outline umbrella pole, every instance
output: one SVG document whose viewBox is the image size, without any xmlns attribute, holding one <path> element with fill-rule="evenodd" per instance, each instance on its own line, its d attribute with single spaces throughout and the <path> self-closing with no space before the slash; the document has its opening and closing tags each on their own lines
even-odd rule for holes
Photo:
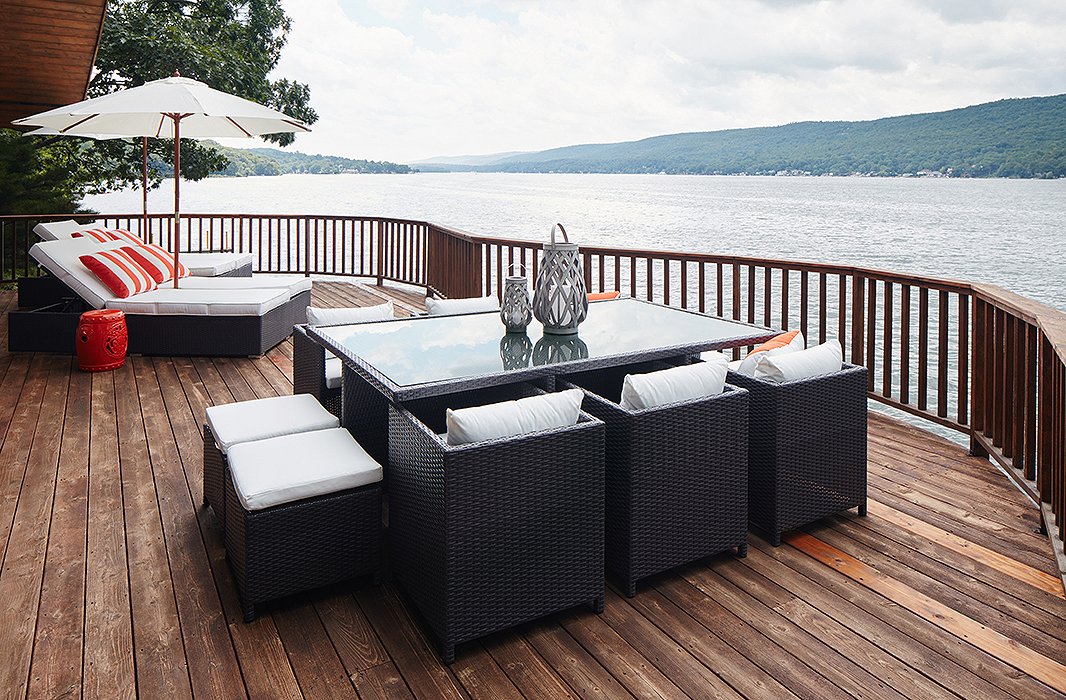
<svg viewBox="0 0 1066 700">
<path fill-rule="evenodd" d="M 147 207 L 148 175 L 147 140 L 147 136 L 142 136 L 142 232 L 141 236 L 146 242 L 150 242 L 150 233 L 148 229 L 148 211 Z"/>
<path fill-rule="evenodd" d="M 175 114 L 170 116 L 174 122 L 174 225 L 173 253 L 174 257 L 174 289 L 178 288 L 179 282 L 178 268 L 179 262 L 180 232 L 180 123 L 182 116 Z"/>
</svg>

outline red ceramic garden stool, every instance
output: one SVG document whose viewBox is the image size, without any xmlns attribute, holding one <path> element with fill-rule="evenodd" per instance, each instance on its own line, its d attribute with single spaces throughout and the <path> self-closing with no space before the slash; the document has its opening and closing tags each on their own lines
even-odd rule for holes
<svg viewBox="0 0 1066 700">
<path fill-rule="evenodd" d="M 100 309 L 85 312 L 81 315 L 76 336 L 76 344 L 79 368 L 85 371 L 103 371 L 117 369 L 124 364 L 128 343 L 127 327 L 123 310 Z"/>
</svg>

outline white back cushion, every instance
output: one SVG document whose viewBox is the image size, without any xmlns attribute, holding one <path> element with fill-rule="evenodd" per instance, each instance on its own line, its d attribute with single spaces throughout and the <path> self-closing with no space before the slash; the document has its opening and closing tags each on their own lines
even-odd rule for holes
<svg viewBox="0 0 1066 700">
<path fill-rule="evenodd" d="M 688 365 L 642 374 L 625 375 L 621 396 L 621 406 L 628 410 L 641 410 L 678 402 L 711 396 L 722 393 L 727 372 L 727 361 L 724 355 L 717 353 L 709 356 L 709 360 Z"/>
<path fill-rule="evenodd" d="M 755 369 L 761 358 L 765 356 L 775 356 L 787 354 L 803 350 L 806 346 L 804 337 L 802 333 L 797 333 L 795 337 L 785 346 L 755 353 L 749 353 L 741 362 L 739 366 L 735 371 L 748 376 L 754 376 Z"/>
<path fill-rule="evenodd" d="M 842 369 L 842 349 L 838 341 L 834 340 L 812 348 L 782 355 L 769 355 L 759 360 L 755 370 L 754 378 L 776 383 L 781 383 L 834 373 Z"/>
<path fill-rule="evenodd" d="M 307 323 L 314 326 L 343 325 L 361 323 L 371 321 L 390 320 L 394 318 L 394 302 L 390 300 L 383 304 L 369 307 L 321 308 L 307 306 Z"/>
<path fill-rule="evenodd" d="M 71 238 L 71 234 L 80 230 L 99 227 L 94 223 L 84 224 L 71 220 L 54 222 L 43 222 L 36 225 L 33 230 L 43 241 L 51 241 Z"/>
<path fill-rule="evenodd" d="M 69 239 L 41 242 L 32 246 L 29 252 L 32 257 L 56 277 L 65 283 L 88 304 L 96 308 L 103 308 L 107 302 L 117 297 L 78 259 L 82 255 L 98 252 L 102 249 L 101 245 L 89 238 Z"/>
<path fill-rule="evenodd" d="M 448 445 L 458 445 L 495 439 L 577 424 L 584 393 L 578 389 L 571 390 L 457 410 L 448 409 L 446 419 Z"/>
<path fill-rule="evenodd" d="M 429 315 L 450 315 L 494 311 L 499 311 L 500 307 L 497 298 L 493 296 L 454 299 L 440 299 L 426 298 L 426 308 Z"/>
</svg>

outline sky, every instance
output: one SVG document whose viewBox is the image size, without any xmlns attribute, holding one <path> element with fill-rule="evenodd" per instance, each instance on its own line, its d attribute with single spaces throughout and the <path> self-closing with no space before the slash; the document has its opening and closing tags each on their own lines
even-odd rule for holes
<svg viewBox="0 0 1066 700">
<path fill-rule="evenodd" d="M 1066 93 L 1066 0 L 571 0 L 513 1 L 469 0 L 283 0 L 293 25 L 274 75 L 310 84 L 312 105 L 320 115 L 312 133 L 298 136 L 294 150 L 405 163 L 438 156 L 539 150 L 571 144 L 617 142 L 670 133 L 775 125 L 810 120 L 860 120 L 949 109 L 1006 98 Z"/>
</svg>

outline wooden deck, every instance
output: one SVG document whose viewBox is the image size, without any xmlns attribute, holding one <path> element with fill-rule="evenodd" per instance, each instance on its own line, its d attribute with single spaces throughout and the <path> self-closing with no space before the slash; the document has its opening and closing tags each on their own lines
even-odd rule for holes
<svg viewBox="0 0 1066 700">
<path fill-rule="evenodd" d="M 291 392 L 291 345 L 286 343 L 259 359 L 132 358 L 115 373 L 81 374 L 70 357 L 0 353 L 0 694 L 4 697 L 168 698 L 517 698 L 742 697 L 779 698 L 1062 698 L 1066 686 L 1066 603 L 1047 539 L 1038 533 L 1038 512 L 989 465 L 945 440 L 876 414 L 870 414 L 870 517 L 843 515 L 794 534 L 778 549 L 753 536 L 747 559 L 725 555 L 655 579 L 630 601 L 610 589 L 602 616 L 582 609 L 462 646 L 454 666 L 442 667 L 402 596 L 392 586 L 327 590 L 274 603 L 254 624 L 243 624 L 214 515 L 200 506 L 204 406 Z M 390 295 L 408 310 L 421 304 L 416 294 L 337 283 L 315 283 L 318 305 L 366 304 Z M 0 310 L 14 305 L 13 292 L 0 292 Z M 6 347 L 6 312 L 0 324 L 0 347 Z"/>
</svg>

